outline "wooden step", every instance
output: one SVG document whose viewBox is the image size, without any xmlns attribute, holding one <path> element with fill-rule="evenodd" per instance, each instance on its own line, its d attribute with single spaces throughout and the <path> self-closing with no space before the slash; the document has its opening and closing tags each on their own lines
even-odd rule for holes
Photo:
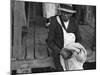
<svg viewBox="0 0 100 75">
<path fill-rule="evenodd" d="M 54 67 L 54 66 L 53 62 L 52 57 L 47 57 L 49 58 L 41 59 L 37 59 L 23 60 L 17 60 L 13 61 L 12 59 L 11 64 L 11 70 L 16 70 L 22 67 L 22 65 L 27 64 L 29 68 L 34 68 L 47 67 Z"/>
</svg>

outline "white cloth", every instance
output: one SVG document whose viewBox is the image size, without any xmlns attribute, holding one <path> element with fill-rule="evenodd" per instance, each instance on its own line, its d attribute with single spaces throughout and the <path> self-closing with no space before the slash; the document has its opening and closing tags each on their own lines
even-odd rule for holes
<svg viewBox="0 0 100 75">
<path fill-rule="evenodd" d="M 71 43 L 75 42 L 75 38 L 76 40 L 75 35 L 74 33 L 67 33 L 65 29 L 63 28 L 61 22 L 59 18 L 59 16 L 57 16 L 57 20 L 60 25 L 61 25 L 63 32 L 64 36 L 63 34 L 64 40 L 64 46 L 65 46 Z M 68 28 L 69 20 L 66 22 L 64 22 L 66 29 Z"/>
<path fill-rule="evenodd" d="M 86 60 L 87 56 L 87 53 L 85 48 L 79 43 L 72 43 L 70 44 L 65 46 L 64 48 L 68 49 L 73 50 L 73 52 L 72 50 L 73 54 L 71 58 L 67 60 L 63 59 L 63 58 L 60 54 L 60 58 L 61 64 L 64 70 L 79 70 L 83 69 L 83 65 Z M 81 50 L 80 51 L 80 49 L 81 49 Z"/>
<path fill-rule="evenodd" d="M 63 34 L 64 40 L 64 46 L 65 46 L 76 41 L 74 40 L 76 39 L 74 33 L 67 33 L 65 29 L 62 27 L 63 31 L 64 36 Z M 69 20 L 65 23 L 66 22 L 64 22 L 66 29 L 68 28 Z"/>
<path fill-rule="evenodd" d="M 83 65 L 86 60 L 87 54 L 86 49 L 79 43 L 75 43 L 75 40 L 76 38 L 74 33 L 67 33 L 64 28 L 63 28 L 60 20 L 58 16 L 57 15 L 57 20 L 60 25 L 61 25 L 64 35 L 63 34 L 64 38 L 64 47 L 62 47 L 67 49 L 65 50 L 69 49 L 74 51 L 72 51 L 73 53 L 73 54 L 71 58 L 67 60 L 65 60 L 60 54 L 60 61 L 62 66 L 65 71 L 68 70 L 78 70 L 83 69 Z M 66 29 L 67 29 L 69 23 L 69 20 L 68 22 L 64 24 L 67 24 L 64 26 L 67 26 Z"/>
<path fill-rule="evenodd" d="M 64 22 L 66 29 L 68 28 L 69 20 L 66 22 Z"/>
<path fill-rule="evenodd" d="M 54 3 L 50 3 L 46 2 L 47 3 L 43 3 L 43 16 L 47 18 L 49 18 L 53 16 L 57 15 L 58 9 L 57 11 L 59 4 Z"/>
</svg>

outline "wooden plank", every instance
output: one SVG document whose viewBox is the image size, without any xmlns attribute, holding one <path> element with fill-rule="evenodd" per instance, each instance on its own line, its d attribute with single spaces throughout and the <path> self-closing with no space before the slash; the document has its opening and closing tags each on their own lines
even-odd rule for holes
<svg viewBox="0 0 100 75">
<path fill-rule="evenodd" d="M 22 37 L 22 30 L 21 26 L 14 26 L 14 39 L 13 43 L 14 41 L 13 50 L 13 58 L 19 59 L 23 59 L 24 55 L 23 57 L 22 44 L 21 45 Z"/>
<path fill-rule="evenodd" d="M 36 26 L 35 29 L 35 56 L 38 60 L 40 58 L 44 58 L 48 57 L 47 46 L 46 41 L 47 37 L 47 33 L 46 29 L 41 26 Z"/>
<path fill-rule="evenodd" d="M 87 23 L 93 28 L 95 28 L 95 16 L 96 16 L 93 11 L 94 11 L 94 7 L 96 6 L 92 7 L 94 6 L 86 6 L 86 9 L 85 18 L 84 18 Z M 96 11 L 95 10 L 95 12 L 96 12 Z"/>
<path fill-rule="evenodd" d="M 94 31 L 96 29 L 91 28 L 88 24 L 87 26 L 81 26 L 80 29 L 80 34 L 82 38 L 82 40 L 86 42 L 90 48 L 92 46 L 93 42 L 94 34 L 95 36 Z"/>
<path fill-rule="evenodd" d="M 22 36 L 22 26 L 25 26 L 26 24 L 26 20 L 24 6 L 24 2 L 15 1 L 13 9 L 14 13 L 13 12 L 14 16 L 14 36 L 13 34 L 14 38 L 13 45 L 14 43 L 13 48 L 12 54 L 13 52 L 12 56 L 13 55 L 12 57 L 18 59 L 23 59 L 24 58 L 24 54 L 22 44 L 21 46 Z"/>
<path fill-rule="evenodd" d="M 91 46 L 93 42 L 92 39 L 93 41 L 93 37 L 89 37 L 88 35 L 88 37 L 82 34 L 81 33 L 82 41 L 86 42 L 89 47 L 91 47 Z"/>
<path fill-rule="evenodd" d="M 87 52 L 87 57 L 86 62 L 95 62 L 96 60 L 96 58 L 95 51 L 94 51 L 89 47 L 87 43 L 83 41 L 82 44 L 85 48 Z"/>
<path fill-rule="evenodd" d="M 11 61 L 11 70 L 16 70 L 20 68 L 25 64 L 27 64 L 30 68 L 34 68 L 47 67 L 54 67 L 54 66 L 53 62 L 52 57 L 49 57 L 44 59 L 40 59 L 32 60 L 34 59 L 30 60 L 21 60 Z"/>
<path fill-rule="evenodd" d="M 26 21 L 25 10 L 25 4 L 24 3 L 26 2 L 22 1 L 15 1 L 14 12 L 14 25 L 17 26 L 15 25 L 19 26 L 22 25 L 20 26 L 25 26 L 26 25 Z"/>
<path fill-rule="evenodd" d="M 22 39 L 21 40 L 22 36 L 21 38 L 22 34 L 22 27 L 20 26 L 14 26 L 14 46 L 21 46 L 21 41 Z"/>
<path fill-rule="evenodd" d="M 26 59 L 34 59 L 34 34 L 33 33 L 29 31 L 27 35 L 25 36 L 23 41 L 25 46 L 26 52 Z"/>
<path fill-rule="evenodd" d="M 84 26 L 79 26 L 79 27 L 81 34 L 85 33 L 84 34 L 86 33 L 90 35 L 94 35 L 93 34 L 95 30 L 94 28 L 93 28 L 89 25 L 84 25 L 86 26 L 82 25 Z"/>
<path fill-rule="evenodd" d="M 25 57 L 25 52 L 23 48 L 23 47 L 14 46 L 13 49 L 13 54 L 12 58 L 17 59 L 24 59 Z"/>
<path fill-rule="evenodd" d="M 34 59 L 34 47 L 27 47 L 27 54 L 26 59 Z"/>
</svg>

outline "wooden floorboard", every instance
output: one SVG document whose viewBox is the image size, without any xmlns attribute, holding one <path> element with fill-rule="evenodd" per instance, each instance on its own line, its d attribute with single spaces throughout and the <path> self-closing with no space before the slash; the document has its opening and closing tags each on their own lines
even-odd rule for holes
<svg viewBox="0 0 100 75">
<path fill-rule="evenodd" d="M 29 68 L 34 68 L 47 67 L 54 67 L 53 61 L 51 57 L 47 57 L 49 58 L 39 59 L 35 59 L 31 60 L 33 59 L 29 60 L 21 60 L 11 61 L 11 70 L 16 70 L 20 68 L 22 68 L 23 65 L 27 64 Z"/>
</svg>

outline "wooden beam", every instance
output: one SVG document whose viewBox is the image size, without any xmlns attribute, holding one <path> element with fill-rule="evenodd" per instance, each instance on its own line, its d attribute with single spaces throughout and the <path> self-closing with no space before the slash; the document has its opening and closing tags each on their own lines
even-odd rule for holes
<svg viewBox="0 0 100 75">
<path fill-rule="evenodd" d="M 21 60 L 11 61 L 11 70 L 16 70 L 20 68 L 22 68 L 23 65 L 27 64 L 30 68 L 34 68 L 47 67 L 54 67 L 53 61 L 52 57 L 47 57 L 49 58 L 37 59 L 25 60 Z"/>
</svg>

